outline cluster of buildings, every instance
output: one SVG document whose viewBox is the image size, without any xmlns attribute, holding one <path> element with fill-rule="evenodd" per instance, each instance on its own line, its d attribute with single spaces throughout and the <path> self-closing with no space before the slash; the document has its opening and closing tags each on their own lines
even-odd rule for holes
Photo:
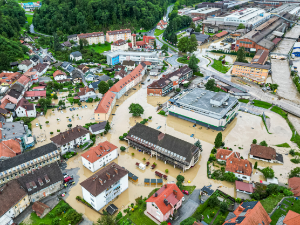
<svg viewBox="0 0 300 225">
<path fill-rule="evenodd" d="M 159 59 L 159 54 L 156 52 L 134 52 L 124 51 L 118 50 L 118 51 L 106 53 L 105 55 L 107 56 L 107 64 L 110 65 L 115 65 L 119 63 L 121 63 L 125 60 L 129 60 L 133 61 L 137 63 L 140 63 L 144 61 L 148 61 L 152 63 L 157 63 L 161 62 L 161 59 Z"/>
<path fill-rule="evenodd" d="M 42 6 L 42 2 L 40 1 L 36 1 L 38 2 L 30 2 L 24 3 L 20 3 L 21 7 L 26 11 L 33 11 L 37 8 L 40 8 Z"/>
</svg>

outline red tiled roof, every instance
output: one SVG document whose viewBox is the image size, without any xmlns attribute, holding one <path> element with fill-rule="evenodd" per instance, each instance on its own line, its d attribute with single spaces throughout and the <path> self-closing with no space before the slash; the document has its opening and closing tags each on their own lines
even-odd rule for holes
<svg viewBox="0 0 300 225">
<path fill-rule="evenodd" d="M 152 40 L 156 38 L 152 36 L 143 36 L 143 40 L 145 43 L 149 43 L 149 40 Z"/>
<path fill-rule="evenodd" d="M 299 225 L 300 223 L 300 214 L 297 213 L 291 210 L 289 210 L 284 219 L 283 222 L 286 225 Z"/>
<path fill-rule="evenodd" d="M 137 41 L 136 44 L 137 46 L 141 46 L 146 45 L 146 42 L 144 41 Z"/>
<path fill-rule="evenodd" d="M 252 170 L 252 163 L 246 159 L 234 158 L 235 157 L 230 157 L 227 159 L 226 166 L 225 170 L 230 172 L 237 173 L 244 175 L 251 176 Z"/>
<path fill-rule="evenodd" d="M 196 17 L 192 19 L 193 21 L 194 22 L 202 19 L 200 17 Z"/>
<path fill-rule="evenodd" d="M 22 75 L 17 81 L 24 86 L 30 82 L 30 79 L 26 76 Z"/>
<path fill-rule="evenodd" d="M 35 202 L 34 202 L 32 206 L 32 210 L 35 211 L 38 216 L 40 216 L 44 213 L 45 209 L 50 208 L 50 207 L 43 203 L 38 201 L 37 201 Z"/>
<path fill-rule="evenodd" d="M 255 192 L 253 190 L 253 185 L 249 183 L 245 183 L 240 181 L 235 181 L 236 187 L 236 189 L 249 192 L 251 193 Z"/>
<path fill-rule="evenodd" d="M 104 36 L 104 33 L 102 32 L 94 32 L 92 33 L 78 34 L 77 36 L 79 39 L 82 38 L 95 37 Z"/>
<path fill-rule="evenodd" d="M 34 90 L 40 90 L 40 89 L 44 90 L 45 88 L 45 86 L 39 86 L 31 88 Z"/>
<path fill-rule="evenodd" d="M 112 151 L 118 148 L 118 147 L 107 141 L 100 143 L 96 146 L 95 147 L 91 147 L 90 150 L 87 151 L 80 156 L 84 157 L 87 160 L 92 163 L 96 162 L 98 160 L 108 154 Z M 111 151 L 106 151 L 109 150 Z"/>
<path fill-rule="evenodd" d="M 238 158 L 240 157 L 240 153 L 236 152 L 231 151 L 233 150 L 222 149 L 218 149 L 216 155 L 216 159 L 224 160 L 226 161 L 228 157 L 232 155 L 234 157 Z"/>
<path fill-rule="evenodd" d="M 58 70 L 53 73 L 53 78 L 54 78 L 58 75 L 65 75 L 66 77 L 66 73 L 60 70 Z"/>
<path fill-rule="evenodd" d="M 226 35 L 227 34 L 229 33 L 227 31 L 223 31 L 215 35 L 217 37 L 222 37 Z"/>
<path fill-rule="evenodd" d="M 263 146 L 254 144 L 251 144 L 250 155 L 261 158 L 271 160 L 275 160 L 276 158 L 276 150 L 274 148 L 270 147 Z"/>
<path fill-rule="evenodd" d="M 0 143 L 0 158 L 3 157 L 7 157 L 11 158 L 19 154 L 21 154 L 21 149 L 20 142 L 16 140 L 12 139 L 8 140 L 4 140 L 1 142 Z M 1 125 L 2 127 L 2 124 Z"/>
<path fill-rule="evenodd" d="M 5 109 L 5 106 L 9 103 L 11 102 L 7 99 L 4 99 L 2 103 L 1 101 L 0 108 Z"/>
<path fill-rule="evenodd" d="M 132 47 L 132 43 L 128 43 L 128 45 L 131 49 Z"/>
<path fill-rule="evenodd" d="M 94 111 L 94 113 L 107 113 L 109 110 L 114 99 L 116 95 L 113 92 L 109 91 L 105 93 L 105 94 L 99 103 L 97 107 Z"/>
<path fill-rule="evenodd" d="M 144 63 L 148 66 L 152 65 L 152 63 L 148 61 L 143 61 L 143 63 Z"/>
<path fill-rule="evenodd" d="M 46 97 L 46 91 L 26 91 L 24 95 L 24 97 Z"/>
<path fill-rule="evenodd" d="M 184 195 L 183 194 L 177 186 L 176 184 L 166 184 L 162 187 L 156 192 L 158 195 L 156 198 L 154 193 L 150 198 L 149 198 L 145 201 L 148 202 L 152 202 L 156 204 L 156 205 L 164 215 L 172 209 L 171 203 L 174 206 L 177 202 L 181 200 Z M 170 204 L 166 205 L 164 202 L 164 199 L 167 199 Z M 173 189 L 174 190 L 177 192 L 175 197 Z"/>
<path fill-rule="evenodd" d="M 117 41 L 112 43 L 112 45 L 117 46 L 123 45 L 126 44 L 126 41 L 122 39 L 118 40 Z"/>
<path fill-rule="evenodd" d="M 288 181 L 288 185 L 290 189 L 291 187 L 291 191 L 295 194 L 293 195 L 297 197 L 300 196 L 300 177 L 292 177 L 294 178 L 290 178 Z"/>
<path fill-rule="evenodd" d="M 156 25 L 160 26 L 163 25 L 167 25 L 168 23 L 163 20 L 160 20 L 158 24 Z"/>
<path fill-rule="evenodd" d="M 94 92 L 96 91 L 92 88 L 90 88 L 86 86 L 84 88 L 80 88 L 78 94 L 78 96 L 82 96 L 89 92 Z"/>
</svg>

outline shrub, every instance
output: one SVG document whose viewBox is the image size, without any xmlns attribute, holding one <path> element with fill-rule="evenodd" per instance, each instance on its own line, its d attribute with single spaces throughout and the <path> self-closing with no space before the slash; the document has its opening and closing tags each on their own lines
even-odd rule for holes
<svg viewBox="0 0 300 225">
<path fill-rule="evenodd" d="M 236 202 L 239 203 L 241 203 L 241 199 L 240 198 L 236 198 Z"/>
<path fill-rule="evenodd" d="M 152 116 L 149 116 L 148 119 L 151 120 L 152 118 Z"/>
<path fill-rule="evenodd" d="M 125 133 L 124 132 L 123 137 L 126 137 L 127 135 L 127 133 Z"/>
<path fill-rule="evenodd" d="M 119 212 L 116 217 L 117 222 L 120 218 L 122 218 L 123 214 L 122 216 L 122 212 Z"/>
<path fill-rule="evenodd" d="M 53 219 L 51 224 L 54 225 L 59 225 L 59 220 L 60 222 L 59 218 L 55 218 Z"/>
<path fill-rule="evenodd" d="M 252 143 L 255 144 L 257 144 L 257 140 L 255 139 L 253 139 Z"/>
<path fill-rule="evenodd" d="M 53 132 L 50 132 L 50 134 L 53 134 Z"/>
<path fill-rule="evenodd" d="M 295 156 L 295 150 L 293 149 L 292 148 L 289 152 L 290 155 Z"/>
<path fill-rule="evenodd" d="M 144 156 L 143 161 L 146 161 L 146 158 Z"/>
<path fill-rule="evenodd" d="M 227 212 L 228 208 L 228 206 L 226 202 L 224 200 L 222 203 L 221 201 L 220 208 L 220 212 L 223 214 Z"/>
<path fill-rule="evenodd" d="M 51 212 L 48 214 L 50 218 L 55 218 L 55 214 L 54 214 Z"/>
<path fill-rule="evenodd" d="M 47 124 L 49 124 L 49 121 L 44 122 Z"/>
<path fill-rule="evenodd" d="M 215 214 L 215 212 L 213 211 L 210 212 L 210 217 L 213 218 L 214 218 Z"/>
<path fill-rule="evenodd" d="M 137 209 L 139 207 L 136 205 L 135 204 L 134 209 Z"/>
<path fill-rule="evenodd" d="M 213 207 L 219 206 L 220 202 L 217 197 L 216 195 L 212 195 L 207 201 L 208 201 L 208 206 L 211 208 L 215 208 Z"/>
<path fill-rule="evenodd" d="M 166 168 L 165 173 L 168 173 L 170 171 L 167 169 Z"/>
<path fill-rule="evenodd" d="M 131 153 L 132 156 L 134 156 L 134 153 Z"/>
<path fill-rule="evenodd" d="M 158 114 L 166 116 L 164 115 L 166 115 L 165 111 L 161 110 Z"/>
<path fill-rule="evenodd" d="M 272 168 L 268 167 L 265 168 L 261 170 L 260 170 L 263 174 L 265 177 L 266 178 L 273 178 L 274 176 L 274 172 Z"/>
<path fill-rule="evenodd" d="M 119 137 L 120 140 L 124 140 L 124 137 L 122 136 Z"/>
<path fill-rule="evenodd" d="M 57 132 L 60 132 L 59 128 L 58 130 L 57 128 Z"/>
<path fill-rule="evenodd" d="M 257 169 L 257 164 L 259 163 L 255 162 L 254 167 L 254 169 Z"/>
<path fill-rule="evenodd" d="M 261 144 L 259 145 L 263 146 L 268 147 L 268 145 L 266 141 L 263 141 L 259 143 Z"/>
<path fill-rule="evenodd" d="M 176 179 L 178 180 L 176 181 L 183 183 L 184 179 L 185 179 L 184 176 L 180 175 L 178 175 Z"/>
<path fill-rule="evenodd" d="M 182 90 L 180 88 L 176 88 L 175 90 L 176 92 L 180 92 Z"/>
<path fill-rule="evenodd" d="M 126 149 L 126 147 L 122 146 L 121 145 L 120 149 L 123 153 Z"/>
</svg>

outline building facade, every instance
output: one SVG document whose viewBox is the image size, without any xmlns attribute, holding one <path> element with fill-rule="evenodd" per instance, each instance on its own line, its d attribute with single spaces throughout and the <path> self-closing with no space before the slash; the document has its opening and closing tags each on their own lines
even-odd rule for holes
<svg viewBox="0 0 300 225">
<path fill-rule="evenodd" d="M 97 96 L 93 88 L 90 88 L 86 86 L 87 87 L 81 88 L 79 89 L 78 96 L 80 97 L 80 101 L 85 101 L 89 99 L 90 98 L 95 99 Z"/>
<path fill-rule="evenodd" d="M 106 121 L 108 120 L 112 110 L 114 107 L 116 100 L 116 96 L 113 92 L 109 91 L 103 96 L 103 97 L 94 111 L 95 117 L 94 117 L 96 121 Z"/>
<path fill-rule="evenodd" d="M 111 44 L 111 51 L 119 51 L 117 50 L 123 51 L 127 51 L 128 49 L 128 45 L 127 41 L 121 39 L 121 40 L 116 41 Z"/>
<path fill-rule="evenodd" d="M 107 31 L 106 34 L 106 41 L 109 42 L 115 42 L 122 39 L 123 40 L 128 41 L 126 40 L 131 40 L 131 30 L 129 29 L 120 29 L 122 30 Z"/>
<path fill-rule="evenodd" d="M 154 63 L 159 63 L 160 61 L 159 56 L 157 52 L 132 52 L 118 51 L 114 51 L 116 52 L 111 52 L 106 54 L 107 58 L 107 64 L 110 65 L 114 65 L 120 63 L 121 63 L 125 60 L 130 60 L 135 62 L 140 63 L 144 61 L 148 61 Z"/>
<path fill-rule="evenodd" d="M 78 43 L 80 39 L 85 39 L 87 40 L 89 45 L 96 44 L 100 44 L 98 43 L 104 44 L 105 42 L 104 33 L 102 32 L 95 32 L 91 33 L 79 34 L 77 36 Z"/>
<path fill-rule="evenodd" d="M 66 80 L 67 78 L 67 77 L 66 73 L 60 70 L 58 70 L 54 72 L 53 75 L 54 80 L 57 81 Z"/>
</svg>

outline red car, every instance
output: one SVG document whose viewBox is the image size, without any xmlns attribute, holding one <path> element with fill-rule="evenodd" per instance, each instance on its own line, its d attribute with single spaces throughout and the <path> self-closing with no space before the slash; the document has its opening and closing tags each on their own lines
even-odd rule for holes
<svg viewBox="0 0 300 225">
<path fill-rule="evenodd" d="M 182 193 L 188 195 L 189 195 L 189 192 L 186 190 L 182 190 Z"/>
</svg>

